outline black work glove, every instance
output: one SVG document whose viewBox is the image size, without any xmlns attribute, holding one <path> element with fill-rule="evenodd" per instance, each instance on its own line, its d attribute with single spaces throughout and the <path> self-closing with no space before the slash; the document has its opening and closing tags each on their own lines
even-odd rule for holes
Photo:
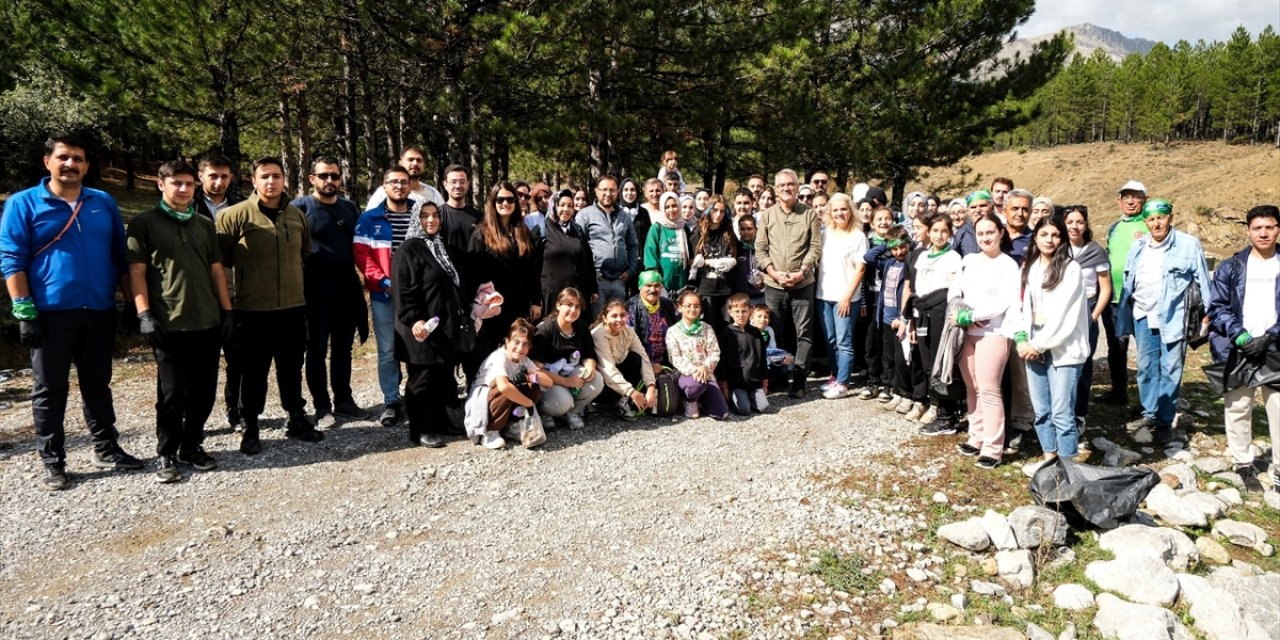
<svg viewBox="0 0 1280 640">
<path fill-rule="evenodd" d="M 229 310 L 223 310 L 221 313 L 221 339 L 224 346 L 233 344 L 236 336 L 233 312 Z"/>
<path fill-rule="evenodd" d="M 164 331 L 159 322 L 154 316 L 150 309 L 136 314 L 139 321 L 139 330 L 141 334 L 146 340 L 149 345 L 155 349 L 164 349 Z"/>
<path fill-rule="evenodd" d="M 1257 360 L 1263 358 L 1274 343 L 1276 339 L 1272 334 L 1267 333 L 1261 336 L 1253 338 L 1240 348 L 1241 353 L 1249 360 Z"/>
<path fill-rule="evenodd" d="M 20 322 L 20 343 L 25 347 L 32 349 L 37 349 L 43 347 L 45 343 L 45 338 L 42 328 L 36 320 L 25 320 Z"/>
</svg>

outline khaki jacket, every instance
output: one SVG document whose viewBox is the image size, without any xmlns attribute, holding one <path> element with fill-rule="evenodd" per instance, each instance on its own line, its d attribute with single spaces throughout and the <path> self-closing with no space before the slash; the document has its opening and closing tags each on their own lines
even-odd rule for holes
<svg viewBox="0 0 1280 640">
<path fill-rule="evenodd" d="M 785 212 L 779 202 L 760 213 L 757 238 L 755 244 L 758 267 L 765 276 L 765 285 L 777 289 L 782 289 L 781 285 L 767 273 L 769 267 L 782 272 L 798 271 L 803 267 L 808 267 L 808 272 L 797 287 L 806 287 L 815 284 L 816 269 L 820 261 L 822 240 L 819 220 L 816 210 L 798 201 L 791 213 Z"/>
<path fill-rule="evenodd" d="M 217 215 L 216 226 L 223 264 L 233 271 L 236 287 L 233 303 L 235 310 L 270 311 L 304 306 L 303 264 L 312 251 L 309 225 L 302 211 L 286 203 L 274 223 L 258 209 L 259 196 L 255 192 L 248 199 L 224 210 Z"/>
</svg>

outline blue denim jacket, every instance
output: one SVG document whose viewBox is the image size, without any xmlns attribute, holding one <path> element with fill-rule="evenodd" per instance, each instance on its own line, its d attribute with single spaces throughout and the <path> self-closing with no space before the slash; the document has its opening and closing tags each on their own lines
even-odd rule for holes
<svg viewBox="0 0 1280 640">
<path fill-rule="evenodd" d="M 1162 265 L 1164 271 L 1163 290 L 1153 314 L 1160 319 L 1160 333 L 1163 344 L 1172 344 L 1183 339 L 1185 331 L 1186 289 L 1193 284 L 1199 286 L 1203 303 L 1207 309 L 1212 301 L 1212 293 L 1204 251 L 1198 239 L 1188 234 L 1175 230 L 1170 230 L 1169 244 Z M 1134 327 L 1133 308 L 1133 295 L 1137 266 L 1151 239 L 1149 235 L 1145 235 L 1133 244 L 1127 257 L 1117 317 L 1117 334 L 1123 337 L 1131 335 Z"/>
</svg>

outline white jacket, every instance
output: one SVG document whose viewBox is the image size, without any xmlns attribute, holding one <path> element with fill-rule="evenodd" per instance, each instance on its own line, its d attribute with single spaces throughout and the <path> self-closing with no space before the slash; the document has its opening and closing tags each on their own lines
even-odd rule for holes
<svg viewBox="0 0 1280 640">
<path fill-rule="evenodd" d="M 1082 364 L 1089 360 L 1089 310 L 1079 266 L 1075 261 L 1069 261 L 1061 281 L 1053 290 L 1040 290 L 1042 295 L 1035 295 L 1036 289 L 1030 283 L 1044 277 L 1044 270 L 1035 264 L 1028 275 L 1029 285 L 1023 292 L 1020 312 L 1017 316 L 1015 331 L 1026 331 L 1029 338 L 1028 344 L 1038 352 L 1051 354 L 1051 364 L 1057 366 Z M 1038 320 L 1040 327 L 1034 326 Z"/>
</svg>

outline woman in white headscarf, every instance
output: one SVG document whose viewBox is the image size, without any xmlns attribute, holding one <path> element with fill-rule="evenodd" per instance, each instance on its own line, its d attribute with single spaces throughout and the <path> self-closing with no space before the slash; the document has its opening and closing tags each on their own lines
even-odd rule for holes
<svg viewBox="0 0 1280 640">
<path fill-rule="evenodd" d="M 664 289 L 671 295 L 675 295 L 686 286 L 690 255 L 685 221 L 681 218 L 679 196 L 673 192 L 666 192 L 659 198 L 659 210 L 661 215 L 655 217 L 644 246 L 643 262 L 646 269 L 658 271 L 661 275 Z"/>
</svg>

